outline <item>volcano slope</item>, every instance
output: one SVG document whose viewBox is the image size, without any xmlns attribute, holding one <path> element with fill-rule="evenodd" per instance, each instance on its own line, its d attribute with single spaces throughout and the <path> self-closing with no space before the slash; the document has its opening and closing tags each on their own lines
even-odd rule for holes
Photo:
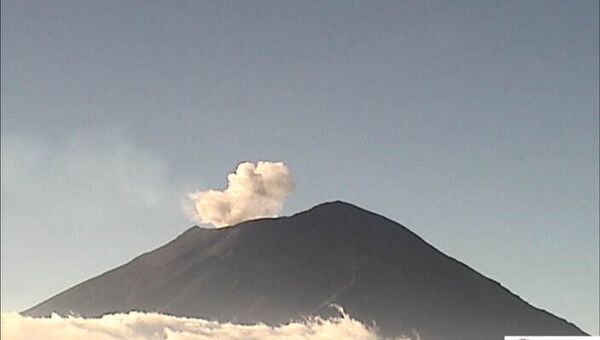
<svg viewBox="0 0 600 340">
<path fill-rule="evenodd" d="M 22 313 L 33 316 L 46 316 L 54 312 L 92 317 L 114 312 L 147 311 L 233 322 L 279 324 L 313 315 L 331 315 L 331 304 L 339 304 L 353 317 L 367 324 L 375 324 L 383 336 L 413 335 L 416 331 L 423 340 L 448 339 L 503 339 L 503 335 L 585 335 L 576 326 L 543 310 L 535 308 L 496 282 L 442 253 L 400 224 L 347 203 L 337 201 L 319 205 L 307 211 L 288 217 L 253 220 L 222 229 L 207 229 L 193 227 L 166 245 L 137 257 L 128 263 L 75 286 Z"/>
</svg>

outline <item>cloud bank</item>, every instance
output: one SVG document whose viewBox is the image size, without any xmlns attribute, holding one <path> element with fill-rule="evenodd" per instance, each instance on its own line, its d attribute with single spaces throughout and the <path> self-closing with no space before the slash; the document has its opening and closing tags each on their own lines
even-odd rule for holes
<svg viewBox="0 0 600 340">
<path fill-rule="evenodd" d="M 186 185 L 170 175 L 168 164 L 160 154 L 136 144 L 125 131 L 113 129 L 94 129 L 69 132 L 59 138 L 49 140 L 36 135 L 9 133 L 1 134 L 1 201 L 1 274 L 2 307 L 13 309 L 26 308 L 78 281 L 83 277 L 90 277 L 140 253 L 172 237 L 186 221 L 180 214 L 180 205 Z M 107 253 L 106 244 L 116 245 Z"/>
<path fill-rule="evenodd" d="M 206 340 L 217 339 L 246 340 L 259 339 L 263 340 L 278 339 L 304 340 L 309 339 L 321 340 L 330 339 L 374 340 L 378 338 L 376 330 L 365 325 L 351 318 L 340 309 L 341 316 L 328 319 L 315 317 L 302 322 L 296 322 L 273 327 L 264 324 L 244 325 L 217 322 L 194 318 L 178 317 L 155 313 L 132 312 L 125 314 L 116 314 L 106 315 L 100 318 L 62 317 L 55 314 L 48 318 L 36 318 L 23 316 L 17 313 L 1 313 L 1 338 L 9 340 L 32 340 L 36 339 L 55 340 L 115 340 L 120 339 L 143 340 Z"/>
<path fill-rule="evenodd" d="M 193 204 L 193 211 L 190 217 L 195 222 L 206 224 L 211 224 L 218 228 L 233 225 L 251 219 L 265 217 L 275 217 L 281 210 L 283 202 L 293 190 L 293 181 L 289 170 L 284 163 L 278 162 L 260 161 L 256 163 L 250 162 L 240 163 L 234 172 L 227 176 L 227 188 L 223 190 L 216 190 L 198 191 L 188 195 Z"/>
</svg>

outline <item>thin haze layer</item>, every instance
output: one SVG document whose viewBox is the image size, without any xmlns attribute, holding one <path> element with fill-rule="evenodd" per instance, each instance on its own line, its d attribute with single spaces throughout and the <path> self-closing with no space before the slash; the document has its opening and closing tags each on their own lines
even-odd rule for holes
<svg viewBox="0 0 600 340">
<path fill-rule="evenodd" d="M 374 340 L 378 338 L 375 330 L 353 319 L 339 309 L 342 315 L 328 319 L 314 318 L 301 322 L 295 322 L 273 327 L 264 324 L 242 325 L 227 323 L 222 323 L 201 319 L 178 317 L 155 313 L 131 312 L 127 314 L 118 314 L 106 315 L 100 318 L 62 317 L 55 314 L 48 318 L 36 318 L 23 316 L 17 313 L 3 313 L 1 324 L 1 339 L 24 340 L 36 339 L 57 340 L 74 340 L 78 339 L 97 340 L 114 340 L 119 339 L 142 340 L 156 340 L 160 339 L 177 340 L 243 339 L 247 340 L 258 339 L 264 340 L 275 339 L 343 339 Z"/>
</svg>

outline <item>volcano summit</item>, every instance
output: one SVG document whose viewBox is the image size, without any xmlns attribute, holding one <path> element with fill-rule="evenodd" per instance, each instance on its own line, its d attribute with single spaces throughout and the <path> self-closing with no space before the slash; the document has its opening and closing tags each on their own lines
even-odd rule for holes
<svg viewBox="0 0 600 340">
<path fill-rule="evenodd" d="M 504 335 L 585 335 L 576 326 L 550 313 L 532 306 L 496 282 L 484 276 L 462 263 L 442 253 L 400 224 L 347 203 L 337 201 L 323 204 L 289 217 L 257 219 L 220 229 L 204 229 L 194 226 L 166 245 L 137 257 L 128 263 L 75 286 L 23 312 L 32 316 L 45 316 L 55 312 L 62 314 L 72 313 L 90 317 L 116 312 L 147 311 L 233 322 L 279 324 L 313 315 L 327 315 L 332 312 L 331 304 L 340 305 L 354 318 L 368 324 L 376 324 L 383 336 L 393 336 L 419 334 L 422 339 L 502 339 Z"/>
</svg>

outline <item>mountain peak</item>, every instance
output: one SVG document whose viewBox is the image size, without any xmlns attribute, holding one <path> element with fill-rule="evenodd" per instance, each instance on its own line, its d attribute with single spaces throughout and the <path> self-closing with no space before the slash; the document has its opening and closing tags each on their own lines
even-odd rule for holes
<svg viewBox="0 0 600 340">
<path fill-rule="evenodd" d="M 124 265 L 80 284 L 24 312 L 36 316 L 71 312 L 86 316 L 99 316 L 107 313 L 132 311 L 154 311 L 175 315 L 245 323 L 261 322 L 273 325 L 284 323 L 311 315 L 327 315 L 326 306 L 339 304 L 353 317 L 367 324 L 376 322 L 383 336 L 396 337 L 416 330 L 423 339 L 485 339 L 500 338 L 506 334 L 523 334 L 584 335 L 577 327 L 549 313 L 532 307 L 496 282 L 440 252 L 398 223 L 349 203 L 337 200 L 320 204 L 306 211 L 287 217 L 250 220 L 236 226 L 218 229 L 191 228 L 171 242 Z"/>
<path fill-rule="evenodd" d="M 324 202 L 316 205 L 311 209 L 320 208 L 331 208 L 342 207 L 359 209 L 364 210 L 355 205 L 345 201 L 339 200 L 332 200 L 334 201 L 330 201 Z"/>
<path fill-rule="evenodd" d="M 340 200 L 335 200 L 331 201 L 320 203 L 305 211 L 300 212 L 296 215 L 307 213 L 316 213 L 314 212 L 325 214 L 342 214 L 355 212 L 359 212 L 363 213 L 374 214 L 367 210 L 348 202 Z"/>
</svg>

